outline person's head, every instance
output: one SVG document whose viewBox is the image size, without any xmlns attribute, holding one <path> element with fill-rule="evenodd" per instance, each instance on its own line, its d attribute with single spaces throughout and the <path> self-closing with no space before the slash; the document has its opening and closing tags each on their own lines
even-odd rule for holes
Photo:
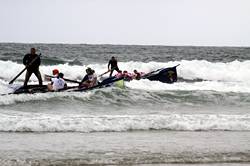
<svg viewBox="0 0 250 166">
<path fill-rule="evenodd" d="M 36 49 L 35 48 L 31 48 L 30 51 L 30 52 L 32 55 L 36 54 Z"/>
<path fill-rule="evenodd" d="M 64 76 L 64 74 L 63 73 L 59 73 L 58 76 L 59 78 L 63 78 Z"/>
<path fill-rule="evenodd" d="M 125 74 L 129 73 L 125 70 L 122 72 Z"/>
<path fill-rule="evenodd" d="M 134 70 L 134 73 L 138 73 L 137 70 Z"/>
<path fill-rule="evenodd" d="M 122 73 L 122 71 L 120 70 L 118 70 L 118 73 Z"/>
<path fill-rule="evenodd" d="M 55 75 L 59 74 L 59 70 L 58 69 L 54 69 L 52 72 L 54 76 Z"/>
<path fill-rule="evenodd" d="M 88 67 L 86 70 L 87 75 L 88 74 L 91 74 L 92 73 L 92 69 Z"/>
<path fill-rule="evenodd" d="M 112 55 L 111 60 L 115 60 L 115 57 L 113 56 Z"/>
</svg>

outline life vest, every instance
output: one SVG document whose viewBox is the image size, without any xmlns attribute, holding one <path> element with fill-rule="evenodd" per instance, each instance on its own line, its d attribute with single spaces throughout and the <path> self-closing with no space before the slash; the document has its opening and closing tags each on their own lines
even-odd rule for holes
<svg viewBox="0 0 250 166">
<path fill-rule="evenodd" d="M 122 73 L 118 73 L 114 76 L 117 78 L 119 78 L 123 77 L 123 74 Z"/>
<path fill-rule="evenodd" d="M 127 72 L 128 73 L 123 73 L 124 79 L 129 81 L 133 79 L 133 75 L 132 74 Z"/>
</svg>

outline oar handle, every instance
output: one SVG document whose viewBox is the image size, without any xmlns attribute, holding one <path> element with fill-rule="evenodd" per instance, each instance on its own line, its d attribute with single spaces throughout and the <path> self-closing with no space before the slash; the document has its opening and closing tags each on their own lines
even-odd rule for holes
<svg viewBox="0 0 250 166">
<path fill-rule="evenodd" d="M 69 82 L 76 83 L 80 84 L 81 82 L 76 80 L 66 79 L 68 78 L 63 78 L 64 80 Z M 46 77 L 55 78 L 54 76 L 48 75 L 45 74 Z"/>
<path fill-rule="evenodd" d="M 110 72 L 111 70 L 112 69 L 107 69 L 109 70 L 99 75 L 99 77 L 101 77 L 106 74 Z"/>
</svg>

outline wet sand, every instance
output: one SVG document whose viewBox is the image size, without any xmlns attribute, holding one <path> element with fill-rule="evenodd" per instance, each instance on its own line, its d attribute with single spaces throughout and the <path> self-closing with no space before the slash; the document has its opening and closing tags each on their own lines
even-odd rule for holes
<svg viewBox="0 0 250 166">
<path fill-rule="evenodd" d="M 183 165 L 196 164 L 204 166 L 211 165 L 218 165 L 222 166 L 231 164 L 231 166 L 242 165 L 247 165 L 250 160 L 250 132 L 229 132 L 225 131 L 203 132 L 149 131 L 135 131 L 133 132 L 108 132 L 86 133 L 6 133 L 4 132 L 0 133 L 0 165 L 71 165 L 94 164 L 120 165 L 121 164 L 143 165 L 166 164 Z"/>
</svg>

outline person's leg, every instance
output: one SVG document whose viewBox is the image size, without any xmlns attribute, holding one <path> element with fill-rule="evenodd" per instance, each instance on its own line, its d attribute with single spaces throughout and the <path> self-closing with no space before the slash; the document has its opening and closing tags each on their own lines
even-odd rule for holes
<svg viewBox="0 0 250 166">
<path fill-rule="evenodd" d="M 118 73 L 119 69 L 117 66 L 115 69 Z"/>
<path fill-rule="evenodd" d="M 112 74 L 115 69 L 118 73 L 119 69 L 118 67 L 114 67 L 116 68 L 112 68 L 110 73 L 110 77 L 112 77 Z"/>
<path fill-rule="evenodd" d="M 39 70 L 39 69 L 34 72 L 34 73 L 38 79 L 39 83 L 39 85 L 43 85 L 41 74 Z"/>
<path fill-rule="evenodd" d="M 113 74 L 114 69 L 111 69 L 110 73 L 110 77 L 112 77 L 112 72 Z"/>
<path fill-rule="evenodd" d="M 27 70 L 26 72 L 25 79 L 23 86 L 27 86 L 28 80 L 29 82 L 30 77 L 32 74 L 32 72 Z"/>
</svg>

